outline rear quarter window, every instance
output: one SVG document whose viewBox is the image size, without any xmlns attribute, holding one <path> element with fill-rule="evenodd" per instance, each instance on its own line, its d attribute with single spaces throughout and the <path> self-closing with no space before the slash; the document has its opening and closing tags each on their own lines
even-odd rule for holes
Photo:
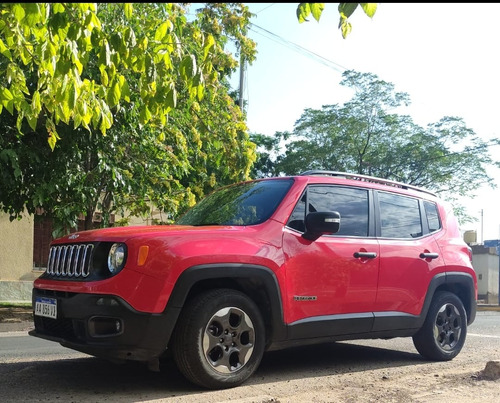
<svg viewBox="0 0 500 403">
<path fill-rule="evenodd" d="M 441 227 L 441 221 L 439 215 L 438 209 L 436 204 L 432 202 L 428 201 L 424 201 L 424 207 L 426 214 L 429 230 L 429 232 L 433 232 L 439 230 Z"/>
<path fill-rule="evenodd" d="M 423 235 L 419 203 L 418 199 L 412 198 L 390 193 L 380 192 L 378 194 L 380 212 L 381 230 L 381 236 L 388 238 L 413 239 Z"/>
</svg>

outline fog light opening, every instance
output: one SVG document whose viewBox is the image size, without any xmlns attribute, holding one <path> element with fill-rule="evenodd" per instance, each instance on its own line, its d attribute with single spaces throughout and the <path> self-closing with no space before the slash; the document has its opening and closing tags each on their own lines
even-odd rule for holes
<svg viewBox="0 0 500 403">
<path fill-rule="evenodd" d="M 116 336 L 123 333 L 123 324 L 122 320 L 118 318 L 104 317 L 92 317 L 89 321 L 89 332 L 92 337 L 103 337 Z"/>
</svg>

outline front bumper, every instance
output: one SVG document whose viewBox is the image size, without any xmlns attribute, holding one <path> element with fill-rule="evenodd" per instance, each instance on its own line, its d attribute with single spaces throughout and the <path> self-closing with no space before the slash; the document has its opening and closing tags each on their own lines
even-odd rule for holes
<svg viewBox="0 0 500 403">
<path fill-rule="evenodd" d="M 55 319 L 34 315 L 34 330 L 29 331 L 29 335 L 58 342 L 63 346 L 94 356 L 116 360 L 125 360 L 148 361 L 160 357 L 166 350 L 176 320 L 179 314 L 180 308 L 171 308 L 160 314 L 143 313 L 135 310 L 121 298 L 111 295 L 86 294 L 52 291 L 33 288 L 32 301 L 34 308 L 37 297 L 57 299 L 57 318 Z"/>
</svg>

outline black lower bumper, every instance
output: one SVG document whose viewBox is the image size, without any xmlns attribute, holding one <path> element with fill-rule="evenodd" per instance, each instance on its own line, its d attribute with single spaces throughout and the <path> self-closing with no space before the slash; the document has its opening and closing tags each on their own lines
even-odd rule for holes
<svg viewBox="0 0 500 403">
<path fill-rule="evenodd" d="M 34 330 L 30 331 L 29 335 L 61 343 L 62 346 L 95 356 L 115 360 L 125 360 L 148 361 L 161 356 L 166 350 L 176 320 L 180 309 L 170 309 L 161 314 L 151 314 L 137 311 L 119 297 L 109 295 L 81 294 L 33 289 L 32 300 L 34 308 L 37 297 L 57 299 L 57 315 L 55 319 L 34 314 Z"/>
</svg>

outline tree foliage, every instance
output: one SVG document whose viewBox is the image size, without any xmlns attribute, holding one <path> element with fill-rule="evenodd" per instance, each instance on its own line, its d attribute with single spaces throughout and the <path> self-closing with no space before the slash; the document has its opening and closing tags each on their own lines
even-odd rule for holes
<svg viewBox="0 0 500 403">
<path fill-rule="evenodd" d="M 338 8 L 340 18 L 338 27 L 341 31 L 344 40 L 352 32 L 352 25 L 349 20 L 349 19 L 356 9 L 360 6 L 366 15 L 371 18 L 373 17 L 377 9 L 377 3 L 339 3 Z M 299 3 L 297 10 L 297 16 L 299 23 L 304 23 L 311 14 L 315 20 L 319 22 L 321 16 L 325 6 L 325 3 Z"/>
<path fill-rule="evenodd" d="M 1 5 L 0 53 L 0 87 L 13 97 L 1 98 L 0 147 L 0 207 L 14 219 L 25 213 L 43 212 L 54 218 L 59 229 L 75 227 L 77 216 L 85 215 L 88 229 L 94 212 L 101 212 L 106 220 L 110 214 L 127 211 L 135 215 L 150 213 L 153 207 L 165 213 L 166 221 L 215 187 L 247 178 L 255 158 L 254 145 L 249 140 L 243 114 L 229 94 L 228 77 L 239 66 L 234 56 L 224 49 L 228 41 L 236 41 L 239 51 L 251 62 L 255 57 L 255 44 L 245 36 L 251 13 L 241 3 L 207 4 L 188 20 L 185 8 L 172 4 L 133 4 L 113 4 L 84 5 L 72 4 Z M 54 55 L 52 67 L 47 64 L 44 48 L 53 46 Z M 21 43 L 30 53 L 15 48 L 14 43 Z M 17 71 L 17 80 L 8 75 L 8 71 Z"/>
<path fill-rule="evenodd" d="M 458 196 L 470 195 L 484 184 L 493 186 L 493 181 L 487 172 L 487 167 L 497 163 L 489 153 L 489 146 L 500 143 L 499 139 L 488 142 L 483 141 L 458 117 L 444 117 L 424 128 L 414 123 L 409 116 L 396 113 L 397 108 L 410 104 L 409 94 L 395 91 L 393 84 L 381 80 L 374 74 L 351 71 L 344 72 L 341 84 L 353 89 L 353 98 L 343 105 L 325 105 L 320 110 L 306 109 L 296 123 L 292 133 L 277 133 L 274 139 L 263 139 L 256 135 L 251 136 L 259 147 L 258 165 L 254 166 L 254 173 L 275 175 L 296 174 L 311 169 L 319 169 L 359 173 L 403 182 L 432 190 L 451 200 Z M 279 147 L 286 142 L 286 148 Z"/>
<path fill-rule="evenodd" d="M 53 148 L 60 137 L 57 130 L 58 123 L 73 124 L 74 129 L 81 125 L 88 130 L 96 129 L 105 134 L 114 121 L 111 109 L 130 101 L 130 82 L 127 76 L 134 73 L 140 77 L 134 90 L 141 94 L 142 106 L 140 117 L 142 125 L 150 122 L 162 126 L 166 125 L 169 112 L 175 107 L 179 91 L 184 91 L 193 100 L 202 100 L 206 86 L 218 86 L 219 74 L 215 65 L 221 57 L 221 42 L 216 39 L 226 29 L 233 33 L 244 27 L 245 22 L 236 17 L 215 23 L 212 32 L 203 31 L 199 25 L 187 22 L 183 8 L 174 3 L 155 3 L 148 6 L 129 3 L 111 5 L 91 3 L 2 3 L 0 7 L 0 51 L 1 55 L 0 114 L 4 108 L 17 117 L 17 128 L 21 131 L 23 119 L 36 132 L 42 125 L 48 135 L 49 144 Z M 112 7 L 113 20 L 102 21 L 102 13 L 106 7 Z M 87 70 L 95 68 L 100 73 L 91 77 Z M 227 9 L 218 16 L 208 17 L 213 21 L 222 16 Z M 32 74 L 31 87 L 28 87 L 28 74 Z M 243 35 L 239 35 L 240 42 L 248 44 Z M 191 34 L 187 43 L 186 31 Z"/>
</svg>

